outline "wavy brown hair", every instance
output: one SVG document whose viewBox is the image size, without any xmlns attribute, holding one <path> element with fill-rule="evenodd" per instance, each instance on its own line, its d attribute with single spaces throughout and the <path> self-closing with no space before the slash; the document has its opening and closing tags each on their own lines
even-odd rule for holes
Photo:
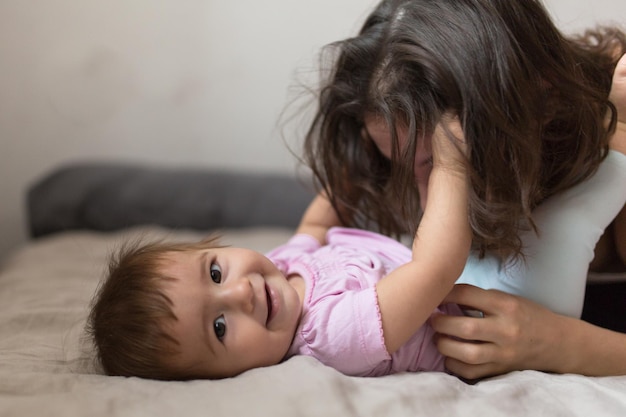
<svg viewBox="0 0 626 417">
<path fill-rule="evenodd" d="M 475 245 L 484 253 L 490 251 L 503 257 L 523 255 L 519 232 L 534 227 L 530 212 L 546 198 L 579 183 L 593 174 L 608 151 L 608 141 L 616 122 L 615 108 L 608 100 L 613 70 L 626 45 L 626 35 L 616 28 L 602 27 L 575 37 L 565 37 L 555 26 L 541 3 L 533 0 L 385 0 L 380 3 L 367 18 L 358 35 L 329 45 L 325 49 L 322 60 L 330 59 L 333 67 L 319 90 L 318 109 L 305 139 L 303 159 L 312 170 L 318 186 L 329 194 L 333 205 L 346 225 L 375 226 L 385 234 L 415 233 L 420 217 L 419 196 L 412 176 L 416 143 L 430 137 L 443 112 L 450 111 L 459 116 L 469 148 L 470 220 Z M 380 116 L 392 127 L 393 161 L 387 160 L 364 132 L 364 117 L 368 112 Z M 395 128 L 401 122 L 409 131 L 409 145 L 399 153 Z"/>
<path fill-rule="evenodd" d="M 110 257 L 106 276 L 96 293 L 93 299 L 87 325 L 87 332 L 91 337 L 97 353 L 97 360 L 107 374 L 117 376 L 133 376 L 145 378 L 167 380 L 181 380 L 193 378 L 193 370 L 175 369 L 167 359 L 179 353 L 179 342 L 166 331 L 169 322 L 178 320 L 172 309 L 172 302 L 162 289 L 168 283 L 178 278 L 160 273 L 166 259 L 166 255 L 173 252 L 202 250 L 217 247 L 217 237 L 213 236 L 198 243 L 167 243 L 162 241 L 146 242 L 139 240 L 126 242 Z"/>
</svg>

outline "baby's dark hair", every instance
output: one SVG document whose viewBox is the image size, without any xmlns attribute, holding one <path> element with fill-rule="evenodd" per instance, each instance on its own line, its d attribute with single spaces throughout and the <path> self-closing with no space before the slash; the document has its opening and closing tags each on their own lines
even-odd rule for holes
<svg viewBox="0 0 626 417">
<path fill-rule="evenodd" d="M 87 326 L 87 330 L 94 343 L 99 363 L 107 375 L 122 376 L 133 376 L 152 379 L 171 380 L 188 379 L 183 370 L 175 369 L 167 359 L 179 353 L 179 343 L 167 330 L 167 323 L 179 320 L 172 309 L 173 303 L 163 290 L 165 284 L 176 279 L 161 272 L 167 253 L 208 249 L 217 247 L 217 237 L 213 236 L 196 243 L 167 243 L 163 241 L 145 242 L 141 240 L 128 241 L 110 256 L 106 274 L 93 299 Z"/>
</svg>

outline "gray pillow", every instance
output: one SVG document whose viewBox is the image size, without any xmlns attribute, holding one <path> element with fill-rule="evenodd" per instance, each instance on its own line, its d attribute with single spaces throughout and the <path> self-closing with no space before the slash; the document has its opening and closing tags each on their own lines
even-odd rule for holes
<svg viewBox="0 0 626 417">
<path fill-rule="evenodd" d="M 281 174 L 267 173 L 253 173 L 195 168 L 171 168 L 117 163 L 99 162 L 66 165 L 54 170 L 30 186 L 27 192 L 28 219 L 31 236 L 38 237 L 65 230 L 80 229 L 110 231 L 138 225 L 152 224 L 173 228 L 205 230 L 257 226 L 273 226 L 296 227 L 304 211 L 314 196 L 313 187 L 293 177 Z"/>
</svg>

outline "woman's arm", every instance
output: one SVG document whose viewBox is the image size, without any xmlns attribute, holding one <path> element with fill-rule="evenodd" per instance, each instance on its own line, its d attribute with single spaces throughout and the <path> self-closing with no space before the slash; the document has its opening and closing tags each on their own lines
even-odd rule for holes
<svg viewBox="0 0 626 417">
<path fill-rule="evenodd" d="M 618 115 L 618 119 L 615 133 L 610 140 L 610 147 L 626 155 L 626 55 L 625 53 L 618 62 L 614 73 L 609 100 L 615 105 Z"/>
<path fill-rule="evenodd" d="M 485 318 L 458 317 L 438 315 L 432 317 L 431 322 L 434 328 L 440 335 L 437 342 L 438 349 L 446 357 L 446 368 L 460 376 L 471 379 L 494 375 L 516 370 L 533 369 L 561 373 L 576 373 L 589 376 L 626 375 L 626 335 L 595 326 L 581 320 L 559 315 L 529 300 L 495 290 L 486 290 L 467 285 L 457 285 L 444 301 L 469 306 L 484 312 Z M 482 342 L 466 342 L 478 339 Z"/>
<path fill-rule="evenodd" d="M 322 246 L 326 244 L 326 232 L 332 227 L 341 225 L 338 215 L 328 199 L 323 193 L 319 193 L 313 200 L 306 210 L 296 231 L 296 234 L 307 234 L 312 236 L 318 240 Z"/>
<path fill-rule="evenodd" d="M 454 131 L 454 137 L 462 138 L 462 131 L 458 121 L 445 116 L 436 128 L 432 138 L 433 146 L 434 167 L 429 179 L 429 195 L 424 214 L 419 226 L 413 243 L 412 260 L 408 263 L 399 267 L 380 281 L 376 287 L 386 348 L 390 354 L 400 347 L 423 325 L 451 288 L 462 271 L 469 252 L 471 240 L 471 233 L 468 220 L 468 189 L 465 167 L 464 155 L 448 136 L 448 132 Z M 447 130 L 442 123 L 446 123 Z"/>
</svg>

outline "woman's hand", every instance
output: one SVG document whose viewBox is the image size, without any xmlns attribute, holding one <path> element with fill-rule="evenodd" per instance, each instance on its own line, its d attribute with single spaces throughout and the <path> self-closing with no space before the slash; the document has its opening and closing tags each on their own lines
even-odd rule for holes
<svg viewBox="0 0 626 417">
<path fill-rule="evenodd" d="M 439 334 L 437 345 L 440 352 L 447 357 L 446 366 L 454 374 L 469 379 L 475 379 L 504 373 L 509 371 L 530 369 L 560 373 L 574 373 L 591 376 L 626 375 L 626 335 L 596 326 L 581 320 L 556 314 L 545 308 L 524 298 L 493 290 L 485 290 L 468 285 L 457 285 L 444 300 L 484 312 L 484 318 L 462 317 L 437 314 L 431 317 L 432 326 Z"/>
<path fill-rule="evenodd" d="M 515 370 L 531 369 L 550 371 L 559 371 L 560 362 L 558 346 L 570 318 L 558 315 L 535 303 L 520 297 L 494 290 L 485 290 L 469 285 L 456 285 L 443 303 L 454 303 L 484 312 L 484 318 L 452 316 L 437 314 L 431 318 L 432 325 L 438 333 L 437 348 L 446 357 L 446 366 L 449 371 L 464 378 L 473 379 L 500 374 Z"/>
</svg>

